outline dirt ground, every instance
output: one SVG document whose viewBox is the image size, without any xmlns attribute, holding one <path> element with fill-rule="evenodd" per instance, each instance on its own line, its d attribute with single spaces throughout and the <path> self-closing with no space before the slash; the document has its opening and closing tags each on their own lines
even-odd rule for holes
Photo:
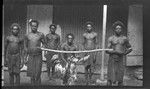
<svg viewBox="0 0 150 89">
<path fill-rule="evenodd" d="M 141 80 L 139 80 L 133 76 L 130 75 L 133 75 L 133 68 L 127 68 L 124 78 L 124 86 L 143 86 L 143 81 Z M 48 75 L 47 77 L 46 66 L 47 65 L 43 64 L 41 77 L 42 83 L 42 85 L 60 85 L 62 81 L 63 80 L 56 79 L 58 80 L 49 80 Z M 84 69 L 83 66 L 78 66 L 77 71 L 78 69 L 77 82 L 76 80 L 75 85 L 85 85 L 86 79 L 84 77 L 84 72 L 83 74 Z M 30 78 L 26 76 L 26 71 L 22 71 L 20 74 L 21 78 L 21 85 L 24 86 L 30 86 Z M 100 79 L 100 74 L 97 74 L 93 75 L 91 83 L 91 85 L 101 86 L 105 86 L 106 84 L 106 83 L 102 85 L 103 84 L 99 84 L 95 82 L 97 81 L 95 80 Z M 9 86 L 9 75 L 7 70 L 5 70 L 4 73 L 4 86 Z M 107 76 L 106 69 L 106 67 L 104 70 L 105 77 L 105 81 Z M 100 72 L 99 68 L 96 69 L 97 73 L 101 73 Z"/>
</svg>

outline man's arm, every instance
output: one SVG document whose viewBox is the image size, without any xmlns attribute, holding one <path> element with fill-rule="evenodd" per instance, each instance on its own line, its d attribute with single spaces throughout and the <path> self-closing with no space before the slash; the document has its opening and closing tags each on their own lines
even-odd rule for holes
<svg viewBox="0 0 150 89">
<path fill-rule="evenodd" d="M 61 57 L 63 61 L 67 62 L 64 57 L 64 53 L 60 53 Z M 60 49 L 65 51 L 65 46 L 66 45 L 62 44 Z"/>
<path fill-rule="evenodd" d="M 28 45 L 28 42 L 27 35 L 25 35 L 24 38 L 24 49 L 27 54 Z"/>
<path fill-rule="evenodd" d="M 78 62 L 85 61 L 89 59 L 90 55 L 88 55 L 80 59 L 79 60 Z"/>
<path fill-rule="evenodd" d="M 47 48 L 48 42 L 48 33 L 45 37 L 45 45 L 46 43 L 45 47 Z"/>
<path fill-rule="evenodd" d="M 45 36 L 44 36 L 43 32 L 41 36 L 42 47 L 47 48 L 48 46 L 47 45 L 48 39 L 47 35 Z M 47 52 L 48 51 L 43 51 L 45 56 L 46 56 Z"/>
<path fill-rule="evenodd" d="M 86 43 L 86 39 L 85 35 L 87 34 L 83 34 L 83 44 L 82 42 L 83 47 L 84 47 Z"/>
<path fill-rule="evenodd" d="M 129 54 L 132 50 L 131 45 L 129 42 L 129 39 L 126 39 L 125 43 L 126 47 L 125 55 Z"/>
<path fill-rule="evenodd" d="M 4 65 L 8 65 L 7 64 L 8 61 L 6 57 L 7 53 L 7 48 L 9 44 L 9 41 L 8 36 L 5 41 L 4 50 Z"/>
<path fill-rule="evenodd" d="M 48 33 L 45 37 L 45 48 L 48 48 Z M 44 51 L 44 55 L 48 54 L 47 53 L 47 51 Z"/>
<path fill-rule="evenodd" d="M 99 48 L 98 45 L 97 34 L 98 33 L 93 34 L 95 35 L 94 39 L 93 39 L 97 50 Z"/>
<path fill-rule="evenodd" d="M 112 48 L 111 43 L 111 38 L 112 37 L 108 38 L 108 44 L 107 46 L 110 50 Z M 109 54 L 112 52 L 108 50 L 108 51 L 105 52 Z"/>
<path fill-rule="evenodd" d="M 60 36 L 58 34 L 58 40 L 57 45 L 57 49 L 59 49 L 60 43 Z"/>
<path fill-rule="evenodd" d="M 43 47 L 47 47 L 46 38 L 42 32 L 41 35 L 41 39 L 42 45 Z"/>
<path fill-rule="evenodd" d="M 24 62 L 24 55 L 23 57 L 24 53 L 24 41 L 22 37 L 20 40 L 19 48 L 20 46 L 20 52 L 21 64 L 21 68 L 23 66 Z"/>
<path fill-rule="evenodd" d="M 112 49 L 112 42 L 111 44 L 112 40 L 112 38 L 111 36 L 108 40 L 108 46 L 107 44 L 108 49 Z M 111 50 L 107 50 L 106 53 L 111 54 L 116 53 L 116 51 L 114 50 L 109 51 Z"/>
<path fill-rule="evenodd" d="M 95 35 L 94 39 L 93 39 L 97 50 L 99 48 L 98 43 L 97 37 L 97 33 L 95 33 Z M 95 65 L 96 61 L 96 57 L 98 53 L 99 52 L 94 52 L 94 57 L 93 62 Z"/>
<path fill-rule="evenodd" d="M 79 51 L 79 48 L 76 44 L 75 47 L 75 51 Z M 75 57 L 79 57 L 79 53 L 77 53 L 76 52 Z"/>
<path fill-rule="evenodd" d="M 19 44 L 20 50 L 21 55 L 23 55 L 23 50 L 24 52 L 23 48 L 24 50 L 24 38 L 21 38 L 20 41 L 20 46 Z"/>
<path fill-rule="evenodd" d="M 28 50 L 28 42 L 27 35 L 25 35 L 24 38 L 24 43 L 23 41 L 24 45 L 24 61 L 27 62 Z"/>
</svg>

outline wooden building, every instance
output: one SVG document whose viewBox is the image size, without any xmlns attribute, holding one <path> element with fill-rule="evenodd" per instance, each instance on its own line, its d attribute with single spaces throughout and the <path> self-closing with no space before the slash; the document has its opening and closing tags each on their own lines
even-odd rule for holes
<svg viewBox="0 0 150 89">
<path fill-rule="evenodd" d="M 22 28 L 21 34 L 25 34 L 29 32 L 30 30 L 28 23 L 27 23 L 29 19 L 37 19 L 40 23 L 39 27 L 39 31 L 44 32 L 42 33 L 46 34 L 50 31 L 49 30 L 48 26 L 52 23 L 59 25 L 59 30 L 56 31 L 61 35 L 62 42 L 66 41 L 65 40 L 65 36 L 66 34 L 71 32 L 72 33 L 76 36 L 75 38 L 75 42 L 80 46 L 83 40 L 82 34 L 84 33 L 84 25 L 86 21 L 92 21 L 94 24 L 94 31 L 98 33 L 98 43 L 101 49 L 102 45 L 102 36 L 103 14 L 103 5 L 107 5 L 108 6 L 107 10 L 106 37 L 106 46 L 108 37 L 112 35 L 113 33 L 111 29 L 111 24 L 118 20 L 122 21 L 126 26 L 127 28 L 128 29 L 124 31 L 124 34 L 128 36 L 133 49 L 133 53 L 132 51 L 127 57 L 126 64 L 128 66 L 135 66 L 139 65 L 142 66 L 143 64 L 143 6 L 141 1 L 139 0 L 113 0 L 115 1 L 109 0 L 4 0 L 3 9 L 3 23 L 4 21 L 3 28 L 3 38 L 4 38 L 11 33 L 10 32 L 9 28 L 12 23 L 16 22 L 20 24 Z M 101 65 L 101 53 L 100 51 L 97 57 L 97 63 Z M 107 67 L 108 55 L 105 54 L 105 61 L 104 63 Z"/>
</svg>

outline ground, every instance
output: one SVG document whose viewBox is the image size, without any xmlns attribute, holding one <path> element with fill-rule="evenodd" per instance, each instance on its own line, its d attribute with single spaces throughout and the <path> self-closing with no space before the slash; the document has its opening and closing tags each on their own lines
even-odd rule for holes
<svg viewBox="0 0 150 89">
<path fill-rule="evenodd" d="M 126 72 L 124 78 L 124 86 L 141 86 L 143 85 L 143 81 L 138 79 L 139 78 L 135 77 L 135 73 L 133 73 L 133 70 L 135 70 L 135 67 L 128 67 L 127 69 L 126 67 Z M 42 85 L 60 85 L 61 81 L 62 80 L 57 79 L 59 80 L 48 80 L 48 78 L 46 70 L 46 65 L 44 62 L 43 64 L 41 77 L 42 81 Z M 85 85 L 86 78 L 85 80 L 83 70 L 84 69 L 83 66 L 79 65 L 77 69 L 78 69 L 78 73 L 77 77 L 78 77 L 77 81 L 74 83 L 77 85 Z M 21 85 L 23 86 L 30 85 L 30 78 L 26 76 L 26 71 L 22 71 L 20 74 L 21 78 Z M 93 75 L 91 83 L 91 85 L 97 85 L 101 86 L 102 84 L 101 85 L 98 83 L 95 82 L 97 81 L 95 80 L 100 79 L 100 74 L 97 74 Z M 9 86 L 9 77 L 8 72 L 6 69 L 4 72 L 4 84 L 5 86 Z M 106 79 L 106 67 L 104 71 L 105 77 L 105 81 Z M 100 73 L 100 71 L 98 67 L 96 71 L 98 73 Z M 105 83 L 104 83 L 103 86 L 107 84 Z"/>
</svg>

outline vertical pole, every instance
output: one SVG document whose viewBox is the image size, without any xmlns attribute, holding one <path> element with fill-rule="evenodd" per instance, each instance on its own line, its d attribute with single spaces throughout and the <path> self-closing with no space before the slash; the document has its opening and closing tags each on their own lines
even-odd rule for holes
<svg viewBox="0 0 150 89">
<path fill-rule="evenodd" d="M 30 33 L 29 32 L 29 23 L 28 23 L 30 18 L 29 17 L 28 13 L 29 15 L 28 11 L 29 13 L 28 9 L 29 11 L 29 6 L 27 4 L 27 17 L 26 22 L 27 20 L 26 24 L 27 28 L 26 30 L 26 34 Z"/>
<path fill-rule="evenodd" d="M 2 43 L 2 77 L 1 75 L 2 81 L 2 86 L 4 86 L 4 49 L 5 51 L 4 46 L 4 4 L 3 6 L 3 27 L 2 31 L 3 29 L 2 33 L 3 32 L 2 36 L 3 34 Z"/>
<path fill-rule="evenodd" d="M 29 30 L 28 21 L 28 17 L 27 15 L 26 22 L 26 33 L 24 34 L 28 34 L 28 28 Z"/>
<path fill-rule="evenodd" d="M 29 9 L 29 5 L 26 4 L 26 9 L 27 7 L 26 11 L 27 10 L 26 16 L 27 14 L 26 23 L 26 33 L 24 34 L 28 34 L 30 32 L 29 29 L 30 31 L 29 26 L 29 20 L 30 18 L 29 11 L 30 13 Z M 26 64 L 23 64 L 23 69 L 25 65 Z M 27 59 L 25 60 L 28 60 L 28 57 L 26 57 Z M 23 60 L 24 62 L 26 61 L 24 60 Z"/>
<path fill-rule="evenodd" d="M 107 12 L 107 5 L 104 5 L 103 8 L 103 31 L 102 35 L 103 33 L 102 38 L 102 49 L 105 49 L 105 44 L 106 30 L 106 26 Z M 106 51 L 102 51 L 102 59 L 101 70 L 101 74 L 100 79 L 103 80 L 104 80 L 104 58 L 105 54 L 104 56 L 105 52 Z"/>
</svg>

